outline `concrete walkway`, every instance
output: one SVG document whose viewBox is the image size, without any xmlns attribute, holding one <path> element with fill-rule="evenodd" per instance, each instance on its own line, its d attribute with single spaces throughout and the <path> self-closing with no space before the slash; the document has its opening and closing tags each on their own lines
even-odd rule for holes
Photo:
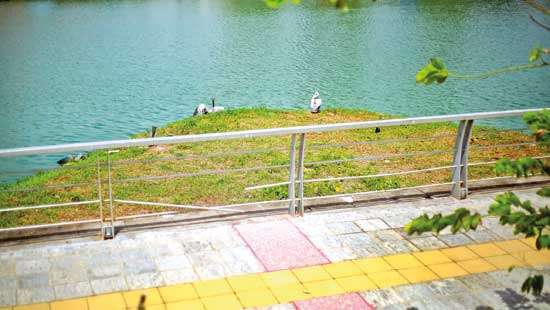
<svg viewBox="0 0 550 310">
<path fill-rule="evenodd" d="M 461 201 L 450 198 L 439 198 L 338 210 L 309 213 L 303 218 L 272 216 L 231 223 L 205 224 L 119 234 L 113 241 L 79 239 L 0 248 L 0 306 L 33 305 L 29 309 L 136 309 L 141 295 L 145 293 L 147 309 L 189 309 L 193 307 L 212 309 L 225 309 L 276 305 L 272 309 L 367 309 L 371 308 L 474 309 L 479 306 L 489 306 L 496 309 L 519 308 L 548 308 L 548 294 L 536 300 L 518 292 L 522 281 L 535 267 L 549 276 L 550 253 L 534 251 L 532 240 L 516 239 L 510 230 L 499 226 L 496 218 L 486 217 L 480 230 L 464 234 L 451 235 L 447 232 L 440 235 L 406 236 L 402 230 L 404 224 L 421 213 L 449 212 L 462 206 L 485 214 L 495 194 L 478 194 Z M 534 202 L 543 203 L 533 189 L 514 192 Z M 522 266 L 508 273 L 506 269 L 511 265 Z"/>
</svg>

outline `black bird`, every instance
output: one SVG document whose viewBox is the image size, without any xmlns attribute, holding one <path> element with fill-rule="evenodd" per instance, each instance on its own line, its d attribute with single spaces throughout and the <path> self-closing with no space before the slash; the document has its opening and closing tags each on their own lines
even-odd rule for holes
<svg viewBox="0 0 550 310">
<path fill-rule="evenodd" d="M 380 133 L 381 131 L 382 130 L 378 127 L 375 128 L 375 133 Z"/>
</svg>

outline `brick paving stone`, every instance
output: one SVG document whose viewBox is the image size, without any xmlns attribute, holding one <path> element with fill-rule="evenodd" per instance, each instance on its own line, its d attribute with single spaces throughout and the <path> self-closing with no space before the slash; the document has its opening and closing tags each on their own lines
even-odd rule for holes
<svg viewBox="0 0 550 310">
<path fill-rule="evenodd" d="M 129 289 L 125 278 L 121 276 L 117 277 L 106 278 L 91 280 L 91 287 L 94 294 L 100 294 L 121 291 L 125 291 Z"/>
<path fill-rule="evenodd" d="M 156 264 L 159 271 L 165 271 L 179 269 L 193 268 L 189 260 L 186 255 L 179 255 L 167 256 L 159 257 L 155 259 Z"/>
<path fill-rule="evenodd" d="M 126 275 L 126 281 L 128 285 L 129 289 L 137 289 L 155 287 L 161 286 L 165 284 L 163 279 L 160 273 L 156 272 L 149 273 L 144 273 L 138 274 Z"/>
<path fill-rule="evenodd" d="M 14 289 L 0 289 L 0 307 L 4 307 L 17 305 L 16 304 L 16 290 Z"/>
<path fill-rule="evenodd" d="M 55 296 L 53 287 L 47 286 L 49 287 L 38 287 L 26 289 L 17 289 L 17 304 L 30 304 L 35 303 L 48 302 L 54 300 Z"/>
<path fill-rule="evenodd" d="M 458 234 L 452 235 L 442 235 L 438 236 L 438 240 L 439 239 L 443 242 L 449 246 L 457 246 L 471 244 L 475 241 L 469 238 L 465 235 L 461 233 Z"/>
<path fill-rule="evenodd" d="M 79 283 L 74 283 L 59 285 L 54 286 L 55 295 L 56 299 L 68 299 L 86 296 L 88 296 L 92 294 L 91 286 L 89 282 L 77 282 Z"/>
<path fill-rule="evenodd" d="M 193 269 L 175 269 L 177 270 L 162 271 L 161 274 L 166 284 L 169 285 L 183 283 L 190 282 L 194 281 L 198 279 L 198 277 L 194 271 Z"/>
<path fill-rule="evenodd" d="M 363 296 L 365 300 L 374 305 L 378 308 L 382 308 L 397 304 L 402 304 L 406 301 L 392 288 L 383 289 L 372 291 L 367 291 L 359 293 Z"/>
<path fill-rule="evenodd" d="M 488 242 L 501 239 L 498 235 L 496 235 L 489 230 L 482 230 L 476 231 L 478 230 L 474 231 L 470 231 L 465 233 L 466 235 L 472 239 L 477 242 Z"/>
<path fill-rule="evenodd" d="M 119 262 L 114 262 L 108 265 L 98 266 L 90 266 L 88 270 L 88 275 L 90 279 L 95 279 L 108 278 L 122 275 L 123 271 L 123 263 Z"/>
<path fill-rule="evenodd" d="M 50 268 L 50 262 L 46 259 L 39 259 L 37 260 L 24 260 L 16 261 L 15 271 L 17 275 L 35 274 L 39 273 L 48 272 Z"/>
<path fill-rule="evenodd" d="M 385 229 L 390 229 L 390 228 L 385 222 L 380 219 L 369 219 L 365 220 L 360 220 L 355 222 L 362 230 L 366 232 L 371 231 L 375 231 Z"/>
<path fill-rule="evenodd" d="M 318 298 L 300 301 L 295 301 L 296 309 L 303 310 L 332 309 L 336 310 L 340 309 L 353 310 L 362 310 L 375 309 L 368 304 L 357 294 L 344 294 L 340 295 Z"/>
<path fill-rule="evenodd" d="M 352 222 L 339 222 L 335 223 L 328 223 L 327 226 L 334 234 L 348 234 L 352 233 L 361 232 L 361 229 L 356 225 Z"/>
<path fill-rule="evenodd" d="M 235 227 L 244 239 L 267 270 L 277 270 L 287 268 L 293 268 L 323 263 L 327 263 L 328 259 L 316 248 L 311 243 L 306 237 L 299 232 L 297 228 L 288 221 L 284 220 L 264 223 L 244 224 L 236 225 Z"/>
<path fill-rule="evenodd" d="M 429 250 L 442 248 L 446 247 L 445 243 L 433 236 L 427 236 L 429 237 L 413 238 L 409 239 L 409 240 L 413 245 L 422 250 Z"/>
</svg>

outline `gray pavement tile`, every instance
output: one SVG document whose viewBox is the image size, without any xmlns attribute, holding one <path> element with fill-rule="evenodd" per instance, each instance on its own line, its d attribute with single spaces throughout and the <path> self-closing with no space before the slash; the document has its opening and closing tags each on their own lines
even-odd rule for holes
<svg viewBox="0 0 550 310">
<path fill-rule="evenodd" d="M 406 240 L 394 240 L 396 241 L 384 242 L 383 241 L 383 245 L 386 250 L 386 254 L 391 254 L 407 252 L 411 252 L 418 251 L 418 249 L 410 242 Z"/>
<path fill-rule="evenodd" d="M 51 279 L 53 285 L 58 285 L 70 283 L 74 283 L 79 282 L 88 281 L 88 275 L 84 268 L 80 269 L 58 269 L 50 271 Z"/>
<path fill-rule="evenodd" d="M 381 307 L 377 307 L 376 309 L 385 310 L 415 310 L 413 309 L 412 309 L 409 303 L 399 303 L 397 304 L 393 304 L 386 306 Z"/>
<path fill-rule="evenodd" d="M 432 291 L 436 295 L 443 297 L 454 295 L 470 294 L 470 288 L 460 281 L 456 279 L 449 279 L 434 281 L 426 283 L 426 287 Z"/>
<path fill-rule="evenodd" d="M 184 246 L 180 243 L 176 241 L 164 241 L 156 240 L 149 242 L 148 246 L 147 251 L 150 257 L 157 257 L 174 256 L 178 255 L 185 254 L 185 250 Z"/>
<path fill-rule="evenodd" d="M 34 274 L 44 272 L 48 272 L 50 268 L 50 262 L 46 259 L 38 259 L 36 260 L 24 260 L 16 261 L 16 274 L 19 275 Z"/>
<path fill-rule="evenodd" d="M 53 287 L 38 287 L 40 288 L 18 289 L 17 292 L 17 304 L 28 304 L 44 302 L 48 302 L 54 300 L 55 296 Z"/>
<path fill-rule="evenodd" d="M 226 266 L 219 264 L 216 265 L 212 265 L 195 267 L 195 271 L 199 278 L 203 280 L 213 279 L 217 278 L 221 278 L 227 276 Z"/>
<path fill-rule="evenodd" d="M 368 233 L 366 233 L 370 236 L 375 236 L 376 238 L 385 242 L 390 242 L 403 240 L 404 238 L 397 232 L 393 230 L 378 230 L 380 231 L 376 231 Z"/>
<path fill-rule="evenodd" d="M 475 231 L 469 231 L 465 233 L 466 235 L 475 241 L 480 243 L 493 241 L 501 239 L 498 235 L 493 234 L 490 230 L 477 230 Z"/>
<path fill-rule="evenodd" d="M 400 215 L 402 216 L 388 216 L 383 218 L 384 221 L 392 228 L 401 228 L 411 221 L 414 217 L 409 217 L 405 215 Z"/>
<path fill-rule="evenodd" d="M 186 255 L 177 255 L 173 256 L 168 256 L 160 257 L 155 259 L 159 271 L 164 271 L 177 269 L 181 269 L 192 268 L 191 262 L 189 260 Z"/>
<path fill-rule="evenodd" d="M 5 290 L 7 290 L 16 289 L 18 285 L 17 278 L 14 276 L 3 276 L 1 277 L 0 278 L 0 291 Z"/>
<path fill-rule="evenodd" d="M 67 299 L 93 295 L 91 287 L 90 282 L 86 281 L 84 282 L 80 282 L 67 284 L 57 285 L 54 287 L 56 299 Z"/>
<path fill-rule="evenodd" d="M 90 279 L 93 279 L 108 278 L 122 275 L 123 271 L 123 263 L 119 262 L 113 262 L 113 263 L 106 265 L 102 265 L 90 266 L 88 269 L 88 275 Z"/>
<path fill-rule="evenodd" d="M 207 241 L 193 240 L 188 240 L 184 241 L 181 241 L 185 253 L 187 254 L 204 251 L 213 250 L 214 248 L 211 242 Z"/>
<path fill-rule="evenodd" d="M 371 244 L 376 243 L 376 239 L 370 236 L 365 233 L 355 233 L 353 234 L 339 235 L 335 238 L 338 238 L 342 244 L 352 249 L 357 248 L 367 248 Z"/>
<path fill-rule="evenodd" d="M 417 284 L 413 285 L 406 285 L 395 287 L 394 290 L 402 299 L 409 302 L 417 300 L 429 300 L 435 298 L 436 296 L 430 288 L 425 284 Z"/>
<path fill-rule="evenodd" d="M 133 290 L 136 289 L 148 288 L 161 286 L 165 284 L 164 280 L 161 274 L 157 272 L 150 272 L 152 273 L 130 274 L 125 276 L 129 289 Z"/>
<path fill-rule="evenodd" d="M 433 236 L 428 236 L 430 237 L 412 238 L 408 240 L 418 248 L 422 250 L 430 250 L 435 249 L 444 248 L 447 246 L 441 241 Z"/>
<path fill-rule="evenodd" d="M 343 245 L 339 238 L 336 238 L 335 235 L 312 235 L 314 236 L 309 236 L 308 239 L 318 248 L 331 248 L 342 247 Z"/>
<path fill-rule="evenodd" d="M 334 234 L 348 234 L 352 233 L 361 232 L 361 229 L 356 225 L 352 222 L 339 222 L 335 223 L 328 223 L 327 226 Z"/>
<path fill-rule="evenodd" d="M 193 269 L 175 269 L 177 270 L 162 271 L 161 274 L 166 284 L 169 285 L 184 283 L 190 282 L 194 281 L 198 279 L 198 277 L 194 271 Z"/>
<path fill-rule="evenodd" d="M 5 307 L 12 306 L 16 305 L 16 290 L 14 289 L 0 289 L 0 307 Z"/>
<path fill-rule="evenodd" d="M 352 250 L 346 247 L 339 247 L 337 248 L 322 248 L 321 250 L 324 255 L 332 262 L 336 262 L 341 261 L 358 258 L 359 256 Z"/>
<path fill-rule="evenodd" d="M 143 258 L 145 259 L 133 260 L 129 260 L 124 262 L 124 273 L 127 274 L 135 274 L 148 273 L 157 271 L 157 266 L 153 259 L 147 258 Z"/>
<path fill-rule="evenodd" d="M 259 272 L 264 271 L 263 267 L 256 257 L 248 247 L 235 247 L 237 248 L 225 249 L 219 250 L 224 263 L 224 266 L 227 272 L 227 275 L 234 275 L 248 273 L 255 273 Z"/>
<path fill-rule="evenodd" d="M 361 220 L 354 222 L 364 231 L 373 231 L 385 229 L 389 229 L 390 228 L 385 222 L 380 219 L 369 219 L 365 220 Z"/>
<path fill-rule="evenodd" d="M 438 240 L 439 239 L 446 244 L 451 247 L 456 246 L 471 244 L 475 241 L 469 238 L 465 235 L 461 233 L 456 233 L 458 234 L 442 235 L 438 236 Z"/>
<path fill-rule="evenodd" d="M 487 289 L 489 290 L 485 290 L 477 291 L 475 293 L 476 297 L 481 301 L 481 306 L 486 306 L 496 309 L 510 309 L 513 307 L 509 307 L 508 303 L 504 300 L 503 299 L 501 295 L 497 293 L 497 290 L 491 289 Z"/>
<path fill-rule="evenodd" d="M 31 274 L 20 276 L 18 277 L 17 286 L 20 289 L 25 289 L 36 288 L 47 287 L 51 285 L 51 281 L 49 273 L 43 273 L 35 274 Z"/>
<path fill-rule="evenodd" d="M 458 309 L 454 308 L 452 308 L 450 303 L 448 301 L 444 301 L 437 298 L 431 298 L 427 296 L 427 298 L 426 299 L 422 299 L 411 301 L 409 304 L 409 309 L 435 310 L 447 309 L 452 310 L 461 310 L 466 308 L 462 308 L 464 307 Z"/>
<path fill-rule="evenodd" d="M 91 287 L 94 294 L 100 294 L 121 291 L 125 291 L 129 289 L 128 284 L 127 286 L 126 279 L 122 276 L 117 277 L 106 278 L 91 280 Z"/>
<path fill-rule="evenodd" d="M 502 280 L 496 281 L 493 277 L 486 273 L 482 273 L 478 274 L 474 274 L 456 279 L 461 282 L 471 290 L 475 292 L 490 289 L 500 288 L 505 285 Z"/>
<path fill-rule="evenodd" d="M 366 291 L 360 293 L 367 302 L 374 305 L 379 308 L 387 307 L 391 305 L 402 304 L 406 301 L 392 288 L 386 288 L 388 289 L 383 289 L 372 291 Z"/>
<path fill-rule="evenodd" d="M 15 260 L 12 258 L 7 258 L 3 259 L 0 259 L 0 277 L 4 276 L 8 276 L 15 275 Z"/>
</svg>

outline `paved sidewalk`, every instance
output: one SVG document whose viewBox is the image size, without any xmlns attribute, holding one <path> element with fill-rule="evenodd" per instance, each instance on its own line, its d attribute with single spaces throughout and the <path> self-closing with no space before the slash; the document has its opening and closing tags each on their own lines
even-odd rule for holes
<svg viewBox="0 0 550 310">
<path fill-rule="evenodd" d="M 79 305 L 91 309 L 135 308 L 142 289 L 156 288 L 147 292 L 148 309 L 178 308 L 191 309 L 183 301 L 210 308 L 229 309 L 230 299 L 236 308 L 281 303 L 276 309 L 367 309 L 371 307 L 405 309 L 412 306 L 421 309 L 463 309 L 482 305 L 500 309 L 532 306 L 538 308 L 549 308 L 547 299 L 532 300 L 517 293 L 523 279 L 535 266 L 546 274 L 550 274 L 543 266 L 550 264 L 550 254 L 535 252 L 529 240 L 501 241 L 515 239 L 510 230 L 500 226 L 495 218 L 484 218 L 482 230 L 465 234 L 452 235 L 447 232 L 438 236 L 428 235 L 409 237 L 401 229 L 409 220 L 423 213 L 448 212 L 460 207 L 468 207 L 485 215 L 494 195 L 480 194 L 461 201 L 449 197 L 371 206 L 358 205 L 350 209 L 311 213 L 302 218 L 290 218 L 286 216 L 270 216 L 232 223 L 208 224 L 119 234 L 113 241 L 82 239 L 1 248 L 0 257 L 0 307 L 31 304 L 54 309 L 64 305 L 74 310 Z M 255 290 L 264 286 L 263 294 L 244 294 L 247 290 L 234 285 L 238 275 L 251 275 L 249 279 L 256 279 Z M 392 268 L 374 272 L 361 268 L 361 262 L 375 257 L 387 263 Z M 521 197 L 541 202 L 534 190 L 516 191 Z M 510 264 L 525 265 L 511 272 L 495 270 L 508 268 Z M 443 261 L 428 261 L 433 254 Z M 301 273 L 294 269 L 312 266 Z M 71 299 L 71 304 L 53 302 Z M 439 252 L 425 252 L 432 249 L 444 249 Z M 414 253 L 409 255 L 393 256 L 399 253 Z M 354 268 L 356 273 L 345 273 Z M 485 243 L 482 247 L 473 244 Z M 183 283 L 187 285 L 171 287 Z"/>
</svg>

